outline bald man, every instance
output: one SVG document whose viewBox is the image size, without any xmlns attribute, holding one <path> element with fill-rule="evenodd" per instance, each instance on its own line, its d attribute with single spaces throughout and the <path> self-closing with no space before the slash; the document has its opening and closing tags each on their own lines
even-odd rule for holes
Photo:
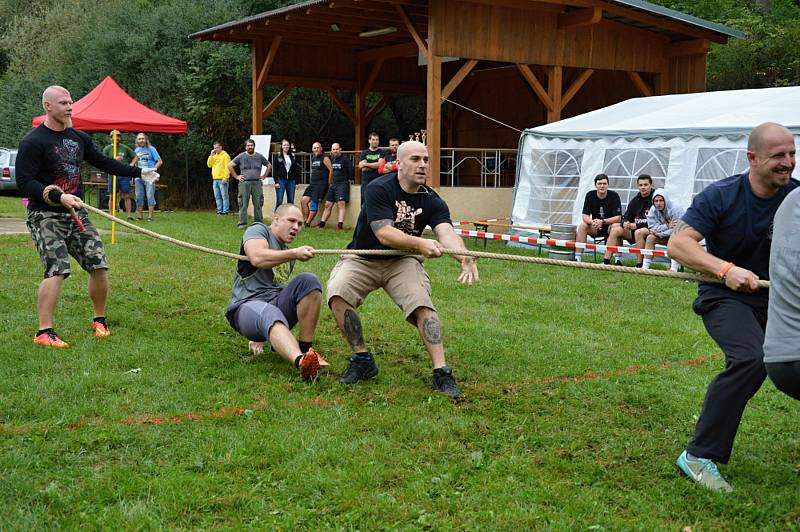
<svg viewBox="0 0 800 532">
<path fill-rule="evenodd" d="M 758 280 L 769 278 L 769 260 L 773 231 L 773 217 L 784 199 L 800 182 L 791 178 L 795 165 L 795 141 L 791 132 L 779 124 L 765 123 L 756 127 L 750 134 L 747 152 L 749 171 L 714 182 L 696 196 L 686 213 L 673 231 L 668 246 L 669 256 L 696 271 L 717 276 L 723 283 L 700 283 L 693 309 L 701 317 L 708 332 L 725 354 L 725 369 L 710 382 L 693 437 L 676 462 L 680 470 L 704 487 L 717 491 L 731 491 L 731 487 L 719 472 L 716 463 L 728 463 L 737 430 L 747 402 L 758 390 L 766 377 L 763 347 L 767 319 L 768 289 L 759 289 Z M 705 238 L 706 249 L 700 243 Z"/>
<path fill-rule="evenodd" d="M 27 224 L 44 266 L 44 279 L 40 285 L 37 298 L 39 326 L 33 343 L 53 347 L 68 347 L 67 343 L 60 339 L 53 329 L 53 319 L 63 281 L 71 274 L 69 256 L 73 256 L 89 274 L 88 291 L 95 312 L 91 328 L 97 338 L 111 335 L 105 316 L 105 309 L 108 289 L 107 274 L 108 264 L 102 241 L 83 207 L 83 191 L 80 165 L 83 160 L 109 174 L 128 177 L 137 177 L 149 172 L 105 156 L 96 148 L 87 134 L 72 128 L 72 99 L 68 90 L 58 86 L 50 86 L 43 92 L 42 101 L 46 116 L 44 122 L 25 136 L 20 143 L 16 163 L 17 182 L 22 193 L 29 198 Z M 50 191 L 48 197 L 52 205 L 44 200 L 44 190 L 51 185 L 59 187 L 63 192 Z M 70 214 L 69 208 L 75 209 L 83 225 L 83 230 Z"/>
<path fill-rule="evenodd" d="M 421 257 L 437 257 L 442 255 L 441 247 L 465 250 L 463 242 L 453 229 L 447 204 L 435 191 L 425 185 L 428 174 L 428 151 L 424 145 L 414 140 L 401 144 L 398 150 L 399 167 L 397 173 L 391 173 L 374 180 L 366 190 L 366 196 L 349 249 L 396 249 L 417 251 L 419 256 L 344 255 L 331 272 L 327 287 L 328 303 L 340 329 L 352 351 L 348 368 L 339 380 L 346 385 L 374 378 L 378 373 L 377 365 L 366 346 L 359 317 L 355 310 L 372 291 L 382 288 L 401 309 L 406 320 L 417 328 L 429 354 L 433 369 L 432 388 L 455 399 L 462 395 L 450 368 L 446 366 L 441 324 L 431 298 L 430 280 L 421 263 Z M 468 284 L 480 281 L 475 258 L 467 256 L 453 256 L 461 265 L 459 281 Z M 433 228 L 436 240 L 420 237 L 426 226 Z"/>
</svg>

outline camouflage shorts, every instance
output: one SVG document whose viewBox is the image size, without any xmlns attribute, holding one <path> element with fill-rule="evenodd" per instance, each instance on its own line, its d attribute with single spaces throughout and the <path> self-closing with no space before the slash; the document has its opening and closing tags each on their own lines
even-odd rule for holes
<svg viewBox="0 0 800 532">
<path fill-rule="evenodd" d="M 30 211 L 26 223 L 39 253 L 44 269 L 44 278 L 49 278 L 55 275 L 69 276 L 71 274 L 69 256 L 74 257 L 81 267 L 88 272 L 100 269 L 108 269 L 108 263 L 103 244 L 96 229 L 89 220 L 86 210 L 82 209 L 77 212 L 85 226 L 85 232 L 80 232 L 70 214 L 45 211 Z"/>
</svg>

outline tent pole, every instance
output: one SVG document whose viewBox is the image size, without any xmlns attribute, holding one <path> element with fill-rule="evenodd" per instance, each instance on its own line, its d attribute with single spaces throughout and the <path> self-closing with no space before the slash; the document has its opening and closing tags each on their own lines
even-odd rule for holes
<svg viewBox="0 0 800 532">
<path fill-rule="evenodd" d="M 109 206 L 109 212 L 114 217 L 116 213 L 115 209 L 117 202 L 117 175 L 112 176 L 113 181 L 112 188 L 111 203 Z M 118 147 L 116 129 L 112 130 L 113 144 L 113 157 L 116 161 Z M 112 219 L 111 230 L 111 243 L 116 245 L 115 230 L 116 221 Z"/>
</svg>

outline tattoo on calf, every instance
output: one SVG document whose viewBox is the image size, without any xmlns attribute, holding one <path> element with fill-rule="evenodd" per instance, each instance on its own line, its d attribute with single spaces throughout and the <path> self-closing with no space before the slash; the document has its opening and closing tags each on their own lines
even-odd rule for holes
<svg viewBox="0 0 800 532">
<path fill-rule="evenodd" d="M 442 344 L 442 337 L 441 324 L 437 317 L 435 316 L 431 318 L 426 318 L 423 320 L 421 329 L 423 338 L 426 343 L 433 345 L 438 345 Z"/>
<path fill-rule="evenodd" d="M 359 346 L 363 346 L 364 342 L 362 328 L 359 317 L 353 309 L 346 309 L 344 315 L 344 328 L 345 336 L 351 349 L 354 349 Z"/>
</svg>

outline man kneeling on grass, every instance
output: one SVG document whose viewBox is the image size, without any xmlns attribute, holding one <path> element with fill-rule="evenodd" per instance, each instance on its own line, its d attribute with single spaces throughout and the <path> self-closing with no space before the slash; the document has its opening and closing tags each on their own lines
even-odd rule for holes
<svg viewBox="0 0 800 532">
<path fill-rule="evenodd" d="M 306 245 L 290 249 L 286 246 L 295 240 L 303 225 L 303 217 L 299 208 L 292 204 L 283 204 L 274 212 L 272 224 L 268 227 L 258 221 L 248 227 L 244 233 L 239 253 L 248 256 L 249 261 L 239 260 L 234 278 L 231 301 L 226 310 L 226 318 L 235 330 L 250 340 L 250 350 L 257 355 L 263 351 L 263 342 L 269 342 L 273 350 L 297 367 L 304 379 L 312 379 L 317 376 L 319 365 L 328 365 L 311 347 L 319 316 L 322 297 L 320 280 L 312 273 L 304 272 L 289 280 L 296 260 L 306 261 L 314 257 L 314 249 Z M 299 344 L 290 330 L 299 322 Z"/>
</svg>

